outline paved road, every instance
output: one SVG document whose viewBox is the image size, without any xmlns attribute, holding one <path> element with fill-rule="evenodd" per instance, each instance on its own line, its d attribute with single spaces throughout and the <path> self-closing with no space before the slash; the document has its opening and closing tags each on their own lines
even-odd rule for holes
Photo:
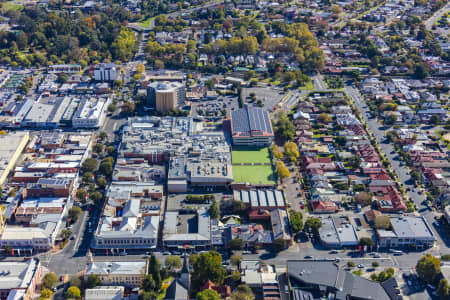
<svg viewBox="0 0 450 300">
<path fill-rule="evenodd" d="M 425 21 L 425 25 L 428 30 L 430 30 L 433 24 L 443 15 L 450 10 L 450 3 L 449 1 L 446 5 L 432 15 L 430 18 Z"/>
<path fill-rule="evenodd" d="M 417 211 L 420 215 L 424 216 L 430 226 L 434 221 L 434 215 L 431 209 L 426 205 L 425 196 L 418 193 L 418 189 L 415 188 L 407 167 L 399 165 L 401 161 L 391 144 L 386 141 L 384 128 L 378 124 L 376 118 L 369 118 L 370 109 L 363 100 L 361 94 L 360 96 L 359 91 L 349 86 L 346 86 L 346 92 L 352 99 L 375 138 L 380 148 L 390 162 L 393 169 L 397 175 L 400 182 L 404 187 L 411 190 L 407 192 L 407 196 L 416 204 Z M 436 245 L 433 249 L 429 250 L 438 254 L 442 251 L 448 252 L 448 248 L 445 244 L 436 230 L 432 225 L 431 227 L 437 239 Z"/>
<path fill-rule="evenodd" d="M 321 74 L 319 74 L 312 77 L 312 78 L 315 90 L 318 91 L 322 91 L 327 89 L 325 82 L 324 82 Z"/>
</svg>

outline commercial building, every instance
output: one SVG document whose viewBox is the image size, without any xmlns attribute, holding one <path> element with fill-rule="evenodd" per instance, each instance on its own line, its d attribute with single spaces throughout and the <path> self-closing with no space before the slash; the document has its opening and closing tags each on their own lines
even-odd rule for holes
<svg viewBox="0 0 450 300">
<path fill-rule="evenodd" d="M 102 126 L 105 120 L 106 116 L 106 110 L 111 100 L 110 98 L 104 98 L 90 97 L 81 101 L 72 119 L 72 126 L 76 128 L 98 128 Z"/>
<path fill-rule="evenodd" d="M 123 300 L 124 288 L 123 286 L 100 286 L 95 288 L 87 289 L 85 291 L 85 300 Z"/>
<path fill-rule="evenodd" d="M 122 141 L 119 148 L 119 157 L 131 160 L 144 160 L 151 164 L 161 164 L 168 163 L 168 192 L 185 192 L 189 186 L 204 187 L 226 188 L 233 180 L 230 147 L 222 131 L 205 130 L 201 123 L 194 122 L 192 118 L 154 117 L 136 118 L 130 119 L 128 125 L 123 128 Z"/>
<path fill-rule="evenodd" d="M 80 72 L 81 72 L 81 66 L 77 64 L 55 64 L 57 65 L 52 65 L 48 67 L 48 73 L 59 74 L 76 74 Z"/>
<path fill-rule="evenodd" d="M 180 105 L 184 102 L 185 94 L 185 88 L 183 83 L 177 82 L 152 82 L 147 87 L 147 106 L 153 108 L 159 112 L 165 112 L 174 109 Z"/>
<path fill-rule="evenodd" d="M 37 227 L 26 227 L 6 226 L 0 239 L 0 245 L 2 248 L 6 247 L 10 247 L 12 252 L 11 254 L 29 251 L 32 253 L 34 251 L 41 252 L 49 250 L 54 246 L 54 240 L 51 235 L 54 231 L 49 228 L 49 230 L 44 229 Z"/>
<path fill-rule="evenodd" d="M 274 134 L 270 118 L 268 112 L 259 108 L 252 108 L 249 107 L 240 109 L 231 112 L 231 132 L 233 145 L 240 146 L 248 146 L 261 147 L 270 145 L 274 137 Z"/>
<path fill-rule="evenodd" d="M 209 213 L 205 210 L 198 210 L 196 213 L 182 214 L 176 211 L 166 211 L 164 223 L 163 240 L 163 246 L 169 248 L 183 248 L 190 247 L 198 249 L 203 249 L 208 248 L 211 244 L 211 226 Z"/>
<path fill-rule="evenodd" d="M 89 153 L 88 149 L 90 148 L 92 133 L 88 132 L 66 132 L 56 131 L 48 132 L 44 131 L 33 137 L 26 147 L 23 164 L 15 167 L 13 181 L 28 184 L 17 192 L 17 197 L 10 199 L 5 209 L 7 216 L 7 224 L 0 240 L 0 247 L 9 247 L 12 255 L 31 255 L 37 252 L 50 250 L 55 244 L 61 229 L 65 223 L 67 212 L 71 205 L 71 197 L 76 186 L 80 166 Z"/>
<path fill-rule="evenodd" d="M 353 225 L 348 221 L 347 217 L 331 217 L 326 218 L 321 218 L 322 225 L 319 231 L 321 244 L 326 247 L 331 248 L 337 248 L 346 247 L 357 246 L 359 242 L 357 234 L 355 229 Z"/>
<path fill-rule="evenodd" d="M 102 216 L 99 221 L 98 227 L 94 234 L 94 241 L 92 247 L 96 249 L 141 249 L 156 248 L 160 218 L 160 205 L 163 194 L 163 186 L 151 183 L 139 182 L 113 182 L 109 188 L 106 196 L 107 201 L 103 209 Z"/>
<path fill-rule="evenodd" d="M 402 217 L 390 217 L 392 231 L 384 230 L 377 230 L 379 246 L 385 248 L 391 248 L 412 247 L 420 249 L 433 247 L 434 243 L 436 239 L 430 227 L 423 216 L 404 216 Z"/>
<path fill-rule="evenodd" d="M 0 284 L 0 299 L 15 300 L 15 299 L 30 300 L 34 299 L 36 294 L 36 286 L 40 283 L 42 276 L 42 266 L 39 260 L 35 259 L 28 259 L 30 260 L 20 262 L 14 261 L 4 261 L 0 262 L 1 277 Z"/>
<path fill-rule="evenodd" d="M 287 272 L 289 284 L 294 291 L 294 299 L 298 300 L 309 299 L 326 299 L 345 300 L 349 299 L 368 300 L 397 300 L 402 298 L 395 292 L 396 288 L 396 283 L 388 286 L 378 282 L 367 279 L 344 270 L 335 263 L 331 261 L 303 260 L 293 260 L 287 262 Z M 295 297 L 304 294 L 310 295 L 310 298 L 299 298 Z M 392 288 L 395 293 L 390 293 Z"/>
<path fill-rule="evenodd" d="M 148 272 L 148 267 L 147 260 L 143 260 L 141 261 L 122 261 L 100 262 L 94 262 L 89 264 L 84 274 L 86 281 L 90 274 L 97 275 L 102 285 L 115 286 L 122 286 L 131 288 L 140 287 Z"/>
<path fill-rule="evenodd" d="M 113 63 L 100 63 L 95 67 L 94 72 L 94 79 L 97 81 L 113 81 L 117 80 L 119 73 L 120 75 L 120 70 L 119 66 Z"/>
<path fill-rule="evenodd" d="M 13 132 L 6 134 L 0 136 L 0 185 L 4 184 L 10 172 L 14 167 L 17 161 L 29 140 L 29 133 L 26 131 L 18 132 Z"/>
</svg>

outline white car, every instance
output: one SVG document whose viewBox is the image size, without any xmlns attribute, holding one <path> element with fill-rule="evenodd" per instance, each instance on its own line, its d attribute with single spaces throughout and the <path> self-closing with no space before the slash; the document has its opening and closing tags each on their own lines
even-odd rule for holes
<svg viewBox="0 0 450 300">
<path fill-rule="evenodd" d="M 360 268 L 364 268 L 366 267 L 362 264 L 360 264 L 356 267 Z"/>
</svg>

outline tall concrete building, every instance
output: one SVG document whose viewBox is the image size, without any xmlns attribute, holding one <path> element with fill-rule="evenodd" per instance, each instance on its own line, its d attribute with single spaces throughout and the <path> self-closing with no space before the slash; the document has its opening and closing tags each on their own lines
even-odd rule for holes
<svg viewBox="0 0 450 300">
<path fill-rule="evenodd" d="M 100 63 L 95 67 L 94 72 L 94 79 L 97 81 L 115 81 L 118 77 L 120 73 L 120 67 L 117 65 L 113 63 Z"/>
<path fill-rule="evenodd" d="M 147 106 L 153 108 L 159 112 L 165 112 L 174 109 L 180 105 L 184 102 L 185 95 L 185 91 L 184 84 L 179 82 L 154 82 L 149 84 L 147 88 Z"/>
</svg>

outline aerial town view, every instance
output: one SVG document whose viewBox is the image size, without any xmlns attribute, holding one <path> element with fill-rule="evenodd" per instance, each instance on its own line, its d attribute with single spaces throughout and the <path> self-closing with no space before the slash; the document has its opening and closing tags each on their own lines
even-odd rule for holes
<svg viewBox="0 0 450 300">
<path fill-rule="evenodd" d="M 0 300 L 121 300 L 450 300 L 450 1 L 444 0 L 278 0 L 0 0 Z"/>
</svg>

